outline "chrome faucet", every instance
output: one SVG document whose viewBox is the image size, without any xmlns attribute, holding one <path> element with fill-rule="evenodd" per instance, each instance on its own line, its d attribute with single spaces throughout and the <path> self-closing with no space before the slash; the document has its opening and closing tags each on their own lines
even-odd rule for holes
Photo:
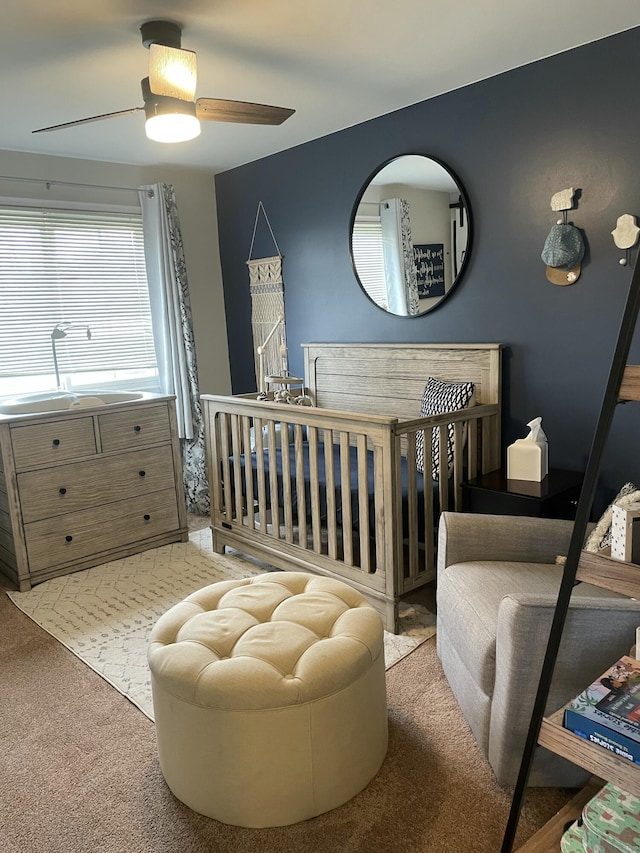
<svg viewBox="0 0 640 853">
<path fill-rule="evenodd" d="M 56 341 L 67 337 L 67 330 L 74 326 L 74 323 L 63 321 L 55 325 L 51 333 L 51 339 L 52 351 L 57 390 L 65 390 L 60 378 L 56 349 Z M 90 327 L 86 325 L 86 336 L 89 341 L 92 336 Z"/>
</svg>

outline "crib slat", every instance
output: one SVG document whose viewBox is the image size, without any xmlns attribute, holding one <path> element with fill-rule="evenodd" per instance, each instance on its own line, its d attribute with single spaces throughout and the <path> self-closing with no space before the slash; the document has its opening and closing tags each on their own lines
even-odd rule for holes
<svg viewBox="0 0 640 853">
<path fill-rule="evenodd" d="M 243 416 L 242 422 L 243 447 L 245 460 L 244 471 L 244 483 L 246 498 L 246 513 L 248 526 L 253 529 L 255 524 L 254 496 L 253 485 L 253 476 L 251 460 L 251 421 L 249 417 Z"/>
<path fill-rule="evenodd" d="M 231 435 L 233 458 L 233 493 L 235 501 L 235 517 L 238 521 L 242 521 L 243 513 L 242 465 L 241 462 L 241 438 L 239 417 L 235 415 L 231 415 Z"/>
<path fill-rule="evenodd" d="M 280 435 L 281 437 L 281 448 L 282 470 L 284 514 L 285 540 L 290 543 L 294 542 L 293 531 L 292 496 L 291 479 L 291 461 L 290 457 L 289 424 L 282 422 Z"/>
<path fill-rule="evenodd" d="M 327 546 L 329 558 L 337 559 L 337 531 L 336 512 L 335 475 L 333 445 L 333 431 L 330 429 L 324 431 L 323 441 L 324 445 L 325 474 L 326 486 L 327 530 Z"/>
<path fill-rule="evenodd" d="M 408 490 L 407 507 L 408 556 L 409 579 L 417 579 L 419 572 L 418 527 L 417 519 L 418 515 L 417 484 L 416 452 L 415 434 L 415 433 L 408 434 L 406 462 L 407 466 L 407 486 Z"/>
<path fill-rule="evenodd" d="M 385 492 L 384 485 L 385 482 L 384 477 L 383 456 L 380 446 L 374 448 L 373 460 L 374 470 L 374 502 L 375 524 L 375 564 L 372 570 L 377 571 L 380 566 L 384 568 L 385 552 L 385 515 L 384 496 Z"/>
<path fill-rule="evenodd" d="M 357 434 L 358 485 L 359 523 L 360 565 L 365 572 L 372 572 L 370 553 L 369 512 L 368 477 L 367 438 L 365 434 Z"/>
<path fill-rule="evenodd" d="M 296 424 L 294 430 L 295 463 L 296 481 L 297 518 L 298 528 L 298 545 L 303 548 L 307 548 L 306 502 L 304 468 L 304 444 L 303 431 L 300 424 Z"/>
<path fill-rule="evenodd" d="M 230 458 L 229 435 L 229 421 L 230 415 L 225 413 L 220 415 L 220 436 L 222 451 L 222 478 L 223 482 L 222 497 L 222 511 L 229 522 L 232 516 L 231 493 L 231 471 L 229 459 Z"/>
<path fill-rule="evenodd" d="M 211 506 L 211 514 L 213 518 L 217 512 L 221 512 L 223 504 L 223 491 L 222 486 L 223 482 L 220 453 L 221 446 L 220 425 L 220 416 L 210 416 L 209 427 L 206 434 L 208 460 L 208 478 L 210 482 Z"/>
<path fill-rule="evenodd" d="M 464 478 L 463 468 L 464 454 L 464 446 L 463 442 L 465 425 L 462 421 L 454 423 L 454 463 L 453 467 L 454 487 L 454 505 L 455 511 L 461 511 L 462 505 L 462 493 L 461 484 Z"/>
<path fill-rule="evenodd" d="M 448 509 L 449 495 L 447 445 L 447 425 L 442 425 L 438 427 L 439 437 L 439 464 L 438 471 L 439 493 L 439 504 L 440 512 Z"/>
<path fill-rule="evenodd" d="M 254 430 L 256 450 L 256 474 L 258 490 L 258 501 L 259 527 L 262 532 L 267 533 L 268 517 L 268 511 L 266 493 L 266 483 L 265 474 L 263 433 L 262 429 L 263 423 L 261 418 L 254 418 Z"/>
<path fill-rule="evenodd" d="M 434 553 L 435 531 L 434 508 L 434 492 L 431 465 L 427 466 L 425 462 L 425 468 L 423 474 L 424 516 L 423 520 L 424 524 L 425 564 L 425 568 L 430 577 L 434 570 Z M 433 429 L 425 430 L 424 446 L 431 448 L 433 439 Z M 429 459 L 431 459 L 431 454 L 429 454 Z"/>
<path fill-rule="evenodd" d="M 344 559 L 345 564 L 349 566 L 353 566 L 353 537 L 351 504 L 350 497 L 351 493 L 350 470 L 350 436 L 349 432 L 340 431 L 340 462 L 341 484 L 342 526 Z"/>
<path fill-rule="evenodd" d="M 478 473 L 477 465 L 478 457 L 478 422 L 475 418 L 469 421 L 467 438 L 468 458 L 468 471 L 467 475 L 468 479 L 473 479 L 477 477 Z"/>
<path fill-rule="evenodd" d="M 271 524 L 271 535 L 276 539 L 280 539 L 280 519 L 278 493 L 277 452 L 276 422 L 270 419 L 267 423 L 269 483 L 270 489 L 269 496 Z"/>
<path fill-rule="evenodd" d="M 318 469 L 318 430 L 314 427 L 308 427 L 309 466 L 310 470 L 309 482 L 311 511 L 311 519 L 313 550 L 317 553 L 321 553 L 322 537 Z"/>
</svg>

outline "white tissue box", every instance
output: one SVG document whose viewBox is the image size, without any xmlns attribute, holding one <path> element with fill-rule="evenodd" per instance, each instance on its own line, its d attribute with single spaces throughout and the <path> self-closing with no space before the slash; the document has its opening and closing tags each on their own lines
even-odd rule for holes
<svg viewBox="0 0 640 853">
<path fill-rule="evenodd" d="M 538 442 L 527 438 L 517 440 L 507 448 L 507 479 L 535 481 L 540 482 L 548 475 L 548 442 Z"/>
<path fill-rule="evenodd" d="M 640 503 L 633 503 L 626 506 L 613 505 L 612 510 L 611 543 L 611 554 L 613 558 L 633 563 L 640 563 Z"/>
</svg>

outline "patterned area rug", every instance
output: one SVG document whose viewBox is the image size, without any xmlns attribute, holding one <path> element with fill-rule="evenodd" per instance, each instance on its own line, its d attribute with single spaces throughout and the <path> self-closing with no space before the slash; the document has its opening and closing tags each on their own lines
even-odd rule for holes
<svg viewBox="0 0 640 853">
<path fill-rule="evenodd" d="M 111 684 L 152 720 L 153 714 L 150 681 L 146 658 L 148 636 L 157 619 L 173 605 L 201 587 L 222 580 L 239 579 L 274 569 L 268 565 L 235 552 L 218 555 L 212 552 L 210 530 L 202 529 L 191 533 L 188 542 L 169 545 L 41 583 L 28 592 L 8 592 L 9 597 L 22 611 Z M 435 616 L 424 607 L 404 604 L 400 612 L 402 634 L 396 635 L 384 632 L 385 661 L 387 669 L 435 634 Z"/>
</svg>

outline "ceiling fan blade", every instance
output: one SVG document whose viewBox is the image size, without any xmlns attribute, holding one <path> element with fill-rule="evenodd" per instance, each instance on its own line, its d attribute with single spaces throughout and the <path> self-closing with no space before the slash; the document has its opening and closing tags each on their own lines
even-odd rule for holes
<svg viewBox="0 0 640 853">
<path fill-rule="evenodd" d="M 137 112 L 145 110 L 142 106 L 90 117 L 82 119 L 42 128 L 32 131 L 32 133 L 37 133 L 53 131 L 79 125 L 86 124 L 92 122 Z"/>
<path fill-rule="evenodd" d="M 149 79 L 151 91 L 156 95 L 172 97 L 190 101 L 195 98 L 197 67 L 196 52 L 154 43 L 150 45 Z"/>
<path fill-rule="evenodd" d="M 296 110 L 286 108 L 246 102 L 220 99 L 204 98 L 198 98 L 196 102 L 196 115 L 198 119 L 205 120 L 266 125 L 280 125 L 293 114 Z"/>
</svg>

